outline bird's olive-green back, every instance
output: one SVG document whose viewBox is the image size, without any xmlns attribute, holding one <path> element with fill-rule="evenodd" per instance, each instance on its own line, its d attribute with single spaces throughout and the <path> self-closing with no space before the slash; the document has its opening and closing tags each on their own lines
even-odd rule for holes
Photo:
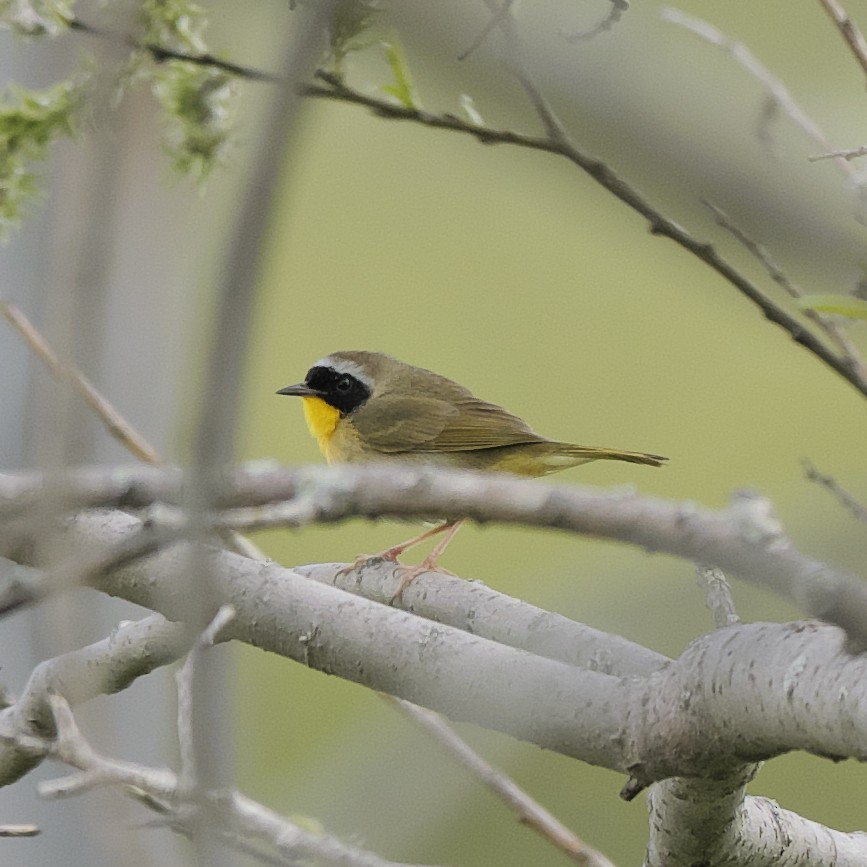
<svg viewBox="0 0 867 867">
<path fill-rule="evenodd" d="M 371 396 L 356 409 L 348 413 L 343 422 L 351 425 L 362 452 L 423 457 L 428 454 L 452 455 L 451 464 L 480 469 L 501 469 L 528 475 L 542 475 L 598 459 L 623 461 L 659 466 L 667 459 L 653 454 L 583 446 L 551 440 L 536 433 L 521 419 L 499 406 L 478 399 L 465 387 L 432 371 L 408 364 L 385 354 L 365 351 L 345 351 L 332 354 L 321 363 L 349 367 L 371 385 Z"/>
<path fill-rule="evenodd" d="M 546 441 L 519 418 L 496 405 L 479 400 L 465 387 L 432 371 L 410 365 L 383 354 L 359 351 L 334 353 L 328 359 L 342 359 L 354 362 L 372 379 L 374 386 L 372 397 L 351 414 L 351 422 L 369 448 L 386 453 L 410 451 L 464 451 Z"/>
</svg>

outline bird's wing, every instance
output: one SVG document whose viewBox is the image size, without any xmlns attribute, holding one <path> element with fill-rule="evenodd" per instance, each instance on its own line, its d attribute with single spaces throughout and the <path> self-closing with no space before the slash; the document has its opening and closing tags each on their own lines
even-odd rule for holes
<svg viewBox="0 0 867 867">
<path fill-rule="evenodd" d="M 498 406 L 469 397 L 451 401 L 418 396 L 383 396 L 377 398 L 375 415 L 368 414 L 363 407 L 353 418 L 353 422 L 364 440 L 372 448 L 386 453 L 439 451 L 454 452 L 544 441 L 520 419 Z"/>
<path fill-rule="evenodd" d="M 521 419 L 497 405 L 471 398 L 457 402 L 458 413 L 443 429 L 433 441 L 431 448 L 442 451 L 460 451 L 493 448 L 528 443 L 543 442 L 544 438 L 537 434 Z"/>
<path fill-rule="evenodd" d="M 367 445 L 374 450 L 385 453 L 396 453 L 426 449 L 458 412 L 449 402 L 426 397 L 382 395 L 376 398 L 375 406 L 364 406 L 351 416 L 352 422 Z"/>
</svg>

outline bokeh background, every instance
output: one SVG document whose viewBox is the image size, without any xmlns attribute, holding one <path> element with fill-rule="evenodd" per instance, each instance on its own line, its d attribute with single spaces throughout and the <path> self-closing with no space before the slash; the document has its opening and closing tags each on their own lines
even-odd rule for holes
<svg viewBox="0 0 867 867">
<path fill-rule="evenodd" d="M 286 162 L 261 272 L 261 291 L 247 357 L 238 459 L 320 462 L 297 403 L 273 395 L 331 350 L 377 349 L 451 376 L 555 438 L 666 454 L 672 461 L 662 470 L 607 463 L 584 466 L 552 481 L 619 488 L 720 508 L 743 487 L 771 496 L 791 538 L 806 553 L 864 574 L 865 534 L 828 493 L 804 479 L 804 457 L 867 500 L 864 443 L 867 402 L 708 269 L 670 242 L 650 235 L 646 223 L 561 158 L 374 117 L 356 106 L 310 102 Z M 663 20 L 660 2 L 637 3 L 611 31 L 573 45 L 558 34 L 591 26 L 608 8 L 552 0 L 521 8 L 520 23 L 528 67 L 580 147 L 595 154 L 695 234 L 708 240 L 776 297 L 780 295 L 760 266 L 715 224 L 700 199 L 722 206 L 809 293 L 852 293 L 863 279 L 867 253 L 852 186 L 831 162 L 807 162 L 820 149 L 782 114 L 763 127 L 766 91 L 726 52 Z M 65 280 L 65 245 L 81 242 L 81 225 L 98 226 L 100 271 L 76 279 L 101 286 L 102 341 L 83 362 L 97 383 L 168 456 L 180 461 L 197 400 L 213 292 L 270 86 L 245 84 L 239 138 L 232 159 L 201 195 L 172 176 L 160 151 L 154 108 L 146 93 L 129 98 L 113 120 L 97 115 L 83 143 L 58 147 L 46 198 L 3 252 L 2 291 L 46 327 Z M 239 787 L 281 812 L 312 817 L 328 830 L 399 860 L 467 865 L 552 865 L 564 862 L 428 741 L 368 691 L 247 648 L 221 648 L 230 663 L 225 705 Z M 688 563 L 600 542 L 544 532 L 489 527 L 462 529 L 444 564 L 458 574 L 673 655 L 713 624 Z M 366 50 L 350 56 L 349 82 L 376 94 L 391 78 L 378 40 L 400 40 L 424 108 L 459 113 L 463 93 L 490 125 L 536 133 L 539 124 L 491 39 L 464 61 L 455 59 L 486 23 L 485 4 L 415 0 L 383 11 Z M 747 45 L 840 148 L 862 144 L 867 113 L 863 76 L 817 2 L 681 2 L 679 6 Z M 640 863 L 646 838 L 645 805 L 618 800 L 622 778 L 477 728 L 458 726 L 463 736 L 617 864 Z M 796 755 L 770 761 L 750 789 L 843 831 L 865 827 L 865 768 Z M 172 757 L 172 679 L 156 673 L 121 697 L 95 702 L 80 712 L 106 751 L 163 764 Z M 49 613 L 15 615 L 2 638 L 17 689 L 35 659 L 98 638 L 125 607 L 94 614 L 94 597 L 64 602 L 63 629 Z M 51 418 L 52 392 L 14 334 L 0 336 L 6 407 L 0 442 L 5 466 L 27 466 L 35 460 L 26 425 Z M 211 45 L 252 66 L 275 68 L 292 21 L 283 4 L 213 4 Z M 393 524 L 351 524 L 261 535 L 255 541 L 286 564 L 342 560 L 395 543 L 414 530 Z M 64 74 L 81 49 L 111 51 L 71 36 L 51 45 L 22 44 L 0 33 L 0 73 L 29 85 Z M 73 825 L 94 820 L 98 796 L 70 807 L 23 802 L 45 823 L 41 840 L 3 843 L 11 864 L 50 864 L 65 850 L 61 810 L 73 810 Z M 785 602 L 734 582 L 735 601 L 744 620 L 796 618 Z M 88 461 L 128 460 L 95 426 L 81 448 Z M 101 863 L 110 845 L 75 843 L 73 863 Z M 4 821 L 23 821 L 17 793 L 0 792 Z M 124 714 L 123 701 L 149 710 L 145 737 Z M 134 831 L 143 858 L 170 831 Z M 849 2 L 848 11 L 867 28 L 867 2 Z M 80 192 L 95 185 L 105 193 L 93 210 Z M 865 347 L 863 323 L 851 333 Z"/>
</svg>

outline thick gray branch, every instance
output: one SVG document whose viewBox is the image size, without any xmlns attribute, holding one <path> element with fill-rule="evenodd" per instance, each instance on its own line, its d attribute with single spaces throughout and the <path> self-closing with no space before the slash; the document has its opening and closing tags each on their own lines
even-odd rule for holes
<svg viewBox="0 0 867 867">
<path fill-rule="evenodd" d="M 647 667 L 645 676 L 618 677 L 595 670 L 606 636 L 560 618 L 502 600 L 506 626 L 486 625 L 490 636 L 508 639 L 512 624 L 535 624 L 535 632 L 554 631 L 554 641 L 535 635 L 539 652 L 558 658 L 571 633 L 587 643 L 569 663 L 549 658 L 466 633 L 478 624 L 456 615 L 457 608 L 496 603 L 496 594 L 476 584 L 433 574 L 422 575 L 408 590 L 406 604 L 430 616 L 461 623 L 462 629 L 428 620 L 347 593 L 273 564 L 257 563 L 229 552 L 211 552 L 213 586 L 237 611 L 231 636 L 340 676 L 606 767 L 630 773 L 640 785 L 671 777 L 652 795 L 666 822 L 655 822 L 647 865 L 677 864 L 663 853 L 674 851 L 728 851 L 734 863 L 774 863 L 765 853 L 792 854 L 791 864 L 824 864 L 829 847 L 836 847 L 842 865 L 866 863 L 867 837 L 837 833 L 778 809 L 763 799 L 744 798 L 740 780 L 731 781 L 747 763 L 800 747 L 823 755 L 867 757 L 867 660 L 845 652 L 840 631 L 817 623 L 750 625 L 724 628 L 696 641 L 676 662 L 654 669 L 654 659 L 633 654 L 628 642 L 615 643 L 614 667 Z M 189 545 L 177 544 L 143 560 L 123 565 L 94 582 L 100 589 L 176 616 L 188 594 Z M 140 529 L 140 522 L 125 513 L 103 511 L 79 515 L 67 525 L 60 541 L 70 558 L 102 558 Z M 393 565 L 384 563 L 365 569 L 358 589 L 386 595 L 397 579 Z M 38 762 L 40 751 L 27 752 L 27 739 L 4 740 L 0 752 L 5 783 L 14 778 L 15 758 Z M 33 675 L 32 707 L 41 708 L 46 682 Z M 451 601 L 439 611 L 436 588 L 445 579 Z M 123 677 L 94 680 L 94 687 L 123 683 Z M 675 840 L 678 828 L 693 838 L 691 847 Z M 324 581 L 333 567 L 307 567 Z M 716 831 L 708 837 L 708 815 L 714 815 Z"/>
<path fill-rule="evenodd" d="M 607 633 L 495 591 L 483 584 L 444 574 L 437 574 L 434 580 L 421 579 L 417 589 L 407 588 L 399 602 L 391 603 L 399 579 L 391 568 L 373 565 L 348 573 L 342 563 L 296 566 L 295 571 L 314 580 L 386 605 L 396 604 L 424 618 L 455 627 L 468 633 L 572 665 L 617 676 L 650 674 L 671 662 L 667 657 L 612 633 Z"/>
<path fill-rule="evenodd" d="M 185 830 L 190 838 L 208 829 L 208 836 L 244 851 L 255 852 L 240 844 L 247 839 L 259 839 L 271 844 L 285 859 L 287 864 L 314 864 L 330 867 L 414 867 L 385 860 L 374 853 L 346 845 L 330 835 L 311 832 L 236 791 L 199 789 L 194 793 L 187 792 L 178 776 L 168 769 L 156 769 L 99 755 L 81 735 L 68 705 L 62 697 L 53 694 L 48 700 L 54 712 L 57 737 L 47 746 L 51 756 L 82 771 L 67 777 L 39 784 L 40 794 L 46 798 L 68 797 L 100 787 L 113 786 L 130 787 L 143 795 L 176 830 Z"/>
<path fill-rule="evenodd" d="M 839 630 L 816 623 L 745 625 L 716 631 L 696 641 L 676 662 L 646 677 L 617 677 L 538 656 L 342 592 L 274 564 L 258 563 L 228 552 L 214 553 L 212 577 L 224 601 L 233 604 L 237 615 L 227 635 L 311 666 L 437 710 L 455 719 L 472 721 L 591 763 L 626 772 L 643 784 L 672 776 L 730 772 L 733 766 L 797 749 L 838 757 L 867 758 L 867 658 L 847 654 Z M 186 606 L 189 546 L 178 544 L 155 555 L 121 567 L 96 581 L 98 588 L 174 617 Z M 83 513 L 70 522 L 60 541 L 70 556 L 99 555 L 125 541 L 141 524 L 122 512 Z M 425 574 L 409 589 L 421 596 L 439 577 Z"/>
<path fill-rule="evenodd" d="M 43 662 L 34 669 L 22 694 L 14 703 L 0 712 L 0 784 L 7 785 L 26 773 L 42 760 L 45 751 L 35 740 L 32 744 L 18 736 L 31 733 L 39 738 L 54 736 L 54 718 L 47 698 L 53 692 L 61 693 L 69 704 L 74 705 L 103 694 L 110 694 L 124 689 L 138 677 L 179 658 L 187 650 L 192 638 L 182 624 L 169 622 L 160 615 L 154 614 L 137 622 L 124 624 L 116 628 L 109 637 L 83 648 Z"/>
<path fill-rule="evenodd" d="M 697 864 L 744 865 L 751 867 L 814 867 L 828 865 L 836 867 L 862 867 L 867 861 L 867 835 L 861 832 L 845 833 L 834 830 L 781 808 L 775 802 L 763 797 L 744 796 L 745 787 L 752 775 L 753 767 L 748 766 L 723 779 L 671 779 L 653 786 L 649 794 L 650 820 L 650 838 L 644 867 L 693 867 Z M 713 852 L 713 861 L 707 860 L 709 851 Z"/>
<path fill-rule="evenodd" d="M 867 582 L 802 555 L 784 534 L 766 498 L 739 495 L 726 511 L 713 512 L 689 503 L 671 502 L 627 492 L 606 493 L 583 488 L 550 485 L 505 476 L 374 466 L 294 469 L 240 469 L 228 476 L 220 503 L 237 509 L 221 517 L 222 525 L 239 530 L 343 521 L 351 517 L 424 519 L 436 515 L 550 528 L 624 542 L 701 562 L 778 592 L 791 600 L 808 614 L 839 625 L 847 631 L 853 650 L 867 649 Z M 137 468 L 72 475 L 68 481 L 69 501 L 84 504 L 144 505 L 155 500 L 178 502 L 179 472 Z M 0 515 L 37 499 L 42 481 L 38 476 L 0 476 Z M 280 507 L 260 508 L 276 502 Z"/>
</svg>

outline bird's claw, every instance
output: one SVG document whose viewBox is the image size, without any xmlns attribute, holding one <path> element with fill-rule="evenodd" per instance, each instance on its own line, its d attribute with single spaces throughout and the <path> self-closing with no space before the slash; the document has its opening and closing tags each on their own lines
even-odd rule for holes
<svg viewBox="0 0 867 867">
<path fill-rule="evenodd" d="M 452 577 L 456 577 L 454 573 L 442 567 L 434 559 L 428 558 L 415 566 L 399 566 L 403 571 L 396 591 L 389 601 L 389 605 L 393 605 L 397 602 L 401 601 L 403 593 L 408 586 L 419 576 L 427 572 L 438 572 Z"/>
<path fill-rule="evenodd" d="M 363 569 L 371 565 L 382 562 L 389 561 L 397 563 L 397 555 L 393 554 L 390 549 L 376 554 L 366 554 L 358 555 L 351 564 L 347 564 L 336 572 L 335 578 L 344 576 L 355 572 L 359 572 Z"/>
</svg>

